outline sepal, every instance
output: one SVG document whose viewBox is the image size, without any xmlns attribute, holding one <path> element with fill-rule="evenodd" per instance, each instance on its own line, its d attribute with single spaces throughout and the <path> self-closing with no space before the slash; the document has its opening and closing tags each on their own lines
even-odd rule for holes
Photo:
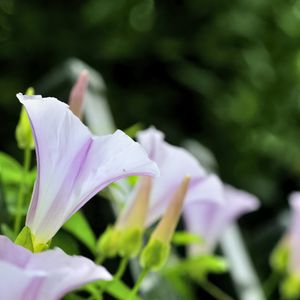
<svg viewBox="0 0 300 300">
<path fill-rule="evenodd" d="M 29 250 L 34 253 L 36 253 L 44 251 L 48 249 L 51 241 L 50 240 L 47 244 L 37 243 L 35 238 L 30 229 L 28 226 L 25 226 L 18 235 L 15 241 L 15 244 L 19 245 Z"/>
<path fill-rule="evenodd" d="M 166 262 L 169 256 L 170 252 L 170 244 L 161 241 L 156 239 L 151 239 L 144 249 L 142 251 L 140 259 L 140 263 L 142 267 L 143 268 L 148 270 L 157 271 L 163 267 L 163 266 Z"/>
</svg>

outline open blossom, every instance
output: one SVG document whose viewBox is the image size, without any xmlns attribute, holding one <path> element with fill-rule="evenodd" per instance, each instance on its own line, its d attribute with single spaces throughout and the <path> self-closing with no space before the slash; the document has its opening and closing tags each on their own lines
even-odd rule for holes
<svg viewBox="0 0 300 300">
<path fill-rule="evenodd" d="M 39 96 L 25 96 L 18 94 L 18 98 L 25 107 L 29 117 L 35 141 L 38 169 L 38 173 L 26 221 L 26 225 L 30 228 L 34 236 L 35 242 L 45 244 L 51 239 L 63 224 L 69 218 L 97 193 L 111 183 L 127 176 L 132 175 L 154 176 L 159 173 L 156 164 L 151 161 L 141 146 L 119 130 L 113 134 L 98 137 L 93 135 L 70 110 L 68 106 L 54 98 L 43 98 Z"/>
<path fill-rule="evenodd" d="M 224 185 L 224 197 L 225 203 L 208 202 L 200 201 L 189 203 L 185 208 L 183 214 L 185 223 L 188 230 L 193 233 L 199 235 L 204 239 L 204 243 L 199 245 L 194 245 L 190 247 L 191 253 L 196 255 L 198 254 L 209 253 L 213 251 L 222 234 L 228 225 L 242 215 L 257 209 L 259 205 L 258 199 L 254 196 L 246 192 L 234 188 L 228 185 Z"/>
<path fill-rule="evenodd" d="M 289 200 L 289 202 L 292 209 L 292 222 L 290 227 L 289 234 L 288 242 L 290 243 L 290 247 L 289 252 L 290 250 L 289 270 L 292 272 L 300 274 L 300 192 L 294 192 L 290 195 Z"/>
<path fill-rule="evenodd" d="M 90 282 L 97 280 L 110 280 L 111 276 L 104 267 L 98 266 L 88 259 L 80 256 L 69 256 L 59 249 L 55 249 L 36 254 L 34 254 L 26 249 L 13 243 L 6 236 L 0 236 L 0 298 L 7 300 L 56 300 L 60 299 L 67 293 Z"/>
<path fill-rule="evenodd" d="M 165 141 L 163 133 L 152 127 L 144 131 L 138 132 L 138 140 L 145 149 L 151 159 L 156 162 L 160 170 L 160 176 L 152 179 L 152 186 L 148 213 L 146 219 L 145 225 L 149 226 L 159 219 L 163 214 L 171 201 L 173 193 L 180 185 L 185 176 L 189 176 L 190 180 L 189 187 L 185 199 L 185 204 L 200 201 L 215 201 L 221 203 L 223 200 L 223 190 L 221 181 L 214 175 L 208 175 L 202 166 L 198 162 L 189 152 L 182 148 L 171 145 Z M 134 201 L 130 201 L 121 217 L 124 219 L 130 214 Z M 138 192 L 139 184 L 134 192 Z"/>
</svg>

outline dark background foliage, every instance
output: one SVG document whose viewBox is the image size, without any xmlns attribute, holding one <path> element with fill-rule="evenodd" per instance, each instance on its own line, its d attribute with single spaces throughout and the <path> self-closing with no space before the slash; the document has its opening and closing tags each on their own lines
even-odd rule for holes
<svg viewBox="0 0 300 300">
<path fill-rule="evenodd" d="M 1 150 L 18 155 L 13 135 L 19 112 L 19 106 L 14 94 L 36 83 L 53 68 L 57 67 L 70 57 L 76 57 L 86 62 L 101 73 L 107 85 L 107 96 L 118 127 L 125 128 L 139 121 L 146 126 L 153 124 L 165 132 L 168 140 L 177 144 L 187 137 L 196 139 L 212 150 L 218 161 L 220 174 L 223 180 L 256 194 L 262 201 L 262 211 L 245 218 L 246 235 L 252 236 L 250 244 L 253 248 L 263 240 L 266 245 L 266 255 L 255 255 L 258 267 L 267 267 L 267 253 L 274 245 L 279 236 L 274 221 L 287 203 L 287 195 L 291 191 L 299 188 L 300 164 L 300 84 L 300 1 L 260 0 L 202 0 L 163 1 L 143 0 L 102 0 L 42 1 L 0 0 L 0 74 Z M 270 240 L 265 241 L 265 235 L 272 236 Z"/>
</svg>

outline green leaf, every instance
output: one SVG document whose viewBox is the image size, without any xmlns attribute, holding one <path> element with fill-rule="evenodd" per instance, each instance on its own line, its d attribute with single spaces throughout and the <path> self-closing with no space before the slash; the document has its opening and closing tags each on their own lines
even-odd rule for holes
<svg viewBox="0 0 300 300">
<path fill-rule="evenodd" d="M 77 255 L 80 253 L 78 243 L 76 239 L 68 233 L 63 231 L 59 231 L 54 237 L 51 242 L 51 247 L 58 247 L 64 250 L 64 252 L 65 252 L 70 255 Z"/>
<path fill-rule="evenodd" d="M 12 240 L 15 240 L 16 239 L 16 235 L 12 229 L 6 224 L 1 224 L 1 232 L 6 236 Z"/>
<path fill-rule="evenodd" d="M 124 130 L 124 131 L 129 137 L 134 138 L 136 136 L 137 132 L 143 130 L 143 125 L 141 123 L 137 123 L 135 124 Z"/>
<path fill-rule="evenodd" d="M 197 244 L 201 244 L 203 243 L 203 239 L 198 235 L 185 231 L 179 231 L 175 232 L 172 239 L 172 243 L 176 245 L 184 245 Z"/>
<path fill-rule="evenodd" d="M 95 254 L 96 250 L 96 238 L 87 220 L 84 215 L 81 211 L 79 211 L 71 217 L 64 225 L 63 228 L 72 234 L 88 248 L 91 252 Z"/>
<path fill-rule="evenodd" d="M 190 257 L 185 260 L 178 263 L 172 267 L 179 272 L 188 274 L 191 278 L 197 282 L 205 280 L 208 274 L 214 273 L 215 274 L 220 274 L 224 273 L 228 271 L 228 265 L 226 261 L 223 257 L 211 255 L 200 255 L 202 256 Z"/>
<path fill-rule="evenodd" d="M 201 277 L 205 278 L 208 274 L 212 273 L 216 274 L 220 274 L 224 273 L 228 271 L 228 265 L 225 259 L 222 257 L 210 255 L 202 255 L 202 256 L 190 259 L 187 269 L 192 278 L 197 281 Z"/>
<path fill-rule="evenodd" d="M 107 281 L 100 281 L 99 284 L 103 290 L 107 293 L 111 295 L 117 299 L 122 300 L 141 300 L 141 298 L 137 296 L 132 296 L 131 298 L 131 289 L 128 287 L 122 282 L 118 280 L 114 279 L 115 280 Z"/>
<path fill-rule="evenodd" d="M 18 161 L 17 161 L 9 155 L 3 152 L 0 152 L 0 173 L 2 182 L 6 185 L 11 184 L 19 184 L 24 181 L 24 172 L 22 167 L 19 163 Z M 32 186 L 36 177 L 36 169 L 34 169 L 26 174 L 25 183 L 31 186 Z"/>
</svg>

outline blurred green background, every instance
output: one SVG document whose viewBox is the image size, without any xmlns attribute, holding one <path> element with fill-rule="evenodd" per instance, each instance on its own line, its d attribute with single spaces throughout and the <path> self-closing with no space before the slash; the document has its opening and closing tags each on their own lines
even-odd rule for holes
<svg viewBox="0 0 300 300">
<path fill-rule="evenodd" d="M 0 0 L 0 56 L 1 74 L 0 78 L 1 150 L 18 155 L 14 138 L 14 130 L 19 116 L 19 104 L 15 97 L 16 93 L 36 84 L 51 70 L 58 67 L 71 57 L 77 57 L 96 69 L 103 77 L 107 86 L 107 97 L 118 127 L 125 129 L 138 121 L 147 126 L 152 124 L 165 132 L 169 142 L 179 144 L 186 138 L 194 138 L 213 151 L 219 164 L 219 173 L 223 180 L 256 194 L 262 201 L 262 210 L 245 219 L 246 236 L 251 235 L 250 247 L 254 248 L 263 241 L 267 245 L 256 258 L 258 266 L 268 266 L 267 254 L 280 235 L 279 231 L 274 233 L 275 223 L 280 227 L 280 212 L 287 207 L 287 196 L 289 192 L 300 188 L 300 37 L 300 1 L 260 0 L 183 0 L 179 1 L 127 0 L 60 0 L 42 1 Z M 265 234 L 273 237 L 269 242 L 265 242 Z M 43 94 L 47 91 L 37 90 Z"/>
</svg>

